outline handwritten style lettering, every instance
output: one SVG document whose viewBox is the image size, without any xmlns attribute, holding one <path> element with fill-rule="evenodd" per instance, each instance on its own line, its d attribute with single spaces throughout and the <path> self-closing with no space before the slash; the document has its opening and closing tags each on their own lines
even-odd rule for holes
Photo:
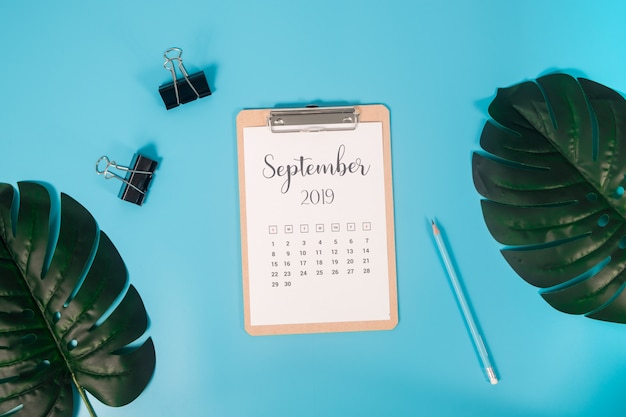
<svg viewBox="0 0 626 417">
<path fill-rule="evenodd" d="M 285 177 L 284 181 L 281 186 L 281 193 L 285 194 L 289 191 L 293 179 L 298 175 L 303 177 L 323 174 L 334 176 L 344 176 L 348 174 L 359 174 L 363 176 L 367 175 L 370 169 L 370 165 L 364 165 L 360 158 L 355 158 L 353 162 L 344 163 L 342 160 L 345 154 L 345 145 L 341 144 L 337 151 L 336 160 L 330 163 L 320 164 L 313 163 L 311 158 L 304 157 L 294 158 L 295 164 L 277 165 L 274 164 L 274 154 L 265 154 L 264 161 L 266 166 L 262 173 L 265 178 L 270 179 L 276 177 Z"/>
</svg>

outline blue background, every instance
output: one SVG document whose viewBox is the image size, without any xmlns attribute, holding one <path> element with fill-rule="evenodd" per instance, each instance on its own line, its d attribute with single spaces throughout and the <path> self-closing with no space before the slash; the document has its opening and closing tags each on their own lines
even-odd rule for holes
<svg viewBox="0 0 626 417">
<path fill-rule="evenodd" d="M 3 47 L 0 74 L 0 181 L 14 184 L 22 180 L 44 181 L 75 198 L 92 213 L 121 253 L 149 312 L 158 363 L 151 383 L 137 400 L 123 408 L 110 408 L 92 400 L 99 416 L 431 416 L 580 416 L 624 413 L 623 388 L 626 383 L 626 327 L 556 312 L 506 264 L 484 224 L 471 173 L 471 160 L 495 90 L 557 70 L 587 77 L 620 91 L 626 90 L 626 5 L 621 1 L 480 1 L 370 0 L 162 1 L 1 1 L 0 6 L 0 37 Z M 254 337 L 244 331 L 241 275 L 235 115 L 242 109 L 314 103 L 384 103 L 391 111 L 399 312 L 399 324 L 393 331 Z M 429 218 L 437 217 L 502 380 L 492 387 L 484 377 L 432 239 Z M 124 165 L 142 147 L 161 161 L 147 201 L 142 208 L 116 198 L 121 183 L 95 175 L 94 162 L 104 154 Z M 166 112 L 157 90 L 170 76 L 162 67 L 162 53 L 171 46 L 182 47 L 188 72 L 204 70 L 215 94 Z M 78 416 L 88 416 L 83 405 Z"/>
</svg>

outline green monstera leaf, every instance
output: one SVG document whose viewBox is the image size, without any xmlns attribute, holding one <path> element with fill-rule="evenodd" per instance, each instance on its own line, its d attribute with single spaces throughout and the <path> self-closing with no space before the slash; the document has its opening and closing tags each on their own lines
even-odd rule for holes
<svg viewBox="0 0 626 417">
<path fill-rule="evenodd" d="M 155 368 L 155 351 L 151 338 L 138 342 L 147 329 L 148 318 L 140 297 L 132 284 L 126 291 L 127 271 L 119 254 L 107 236 L 99 230 L 92 216 L 77 201 L 62 193 L 59 209 L 52 207 L 49 193 L 43 186 L 35 183 L 21 182 L 19 186 L 19 197 L 12 185 L 0 184 L 0 415 L 13 415 L 17 417 L 69 417 L 75 414 L 74 391 L 78 392 L 87 406 L 91 415 L 95 416 L 85 391 L 107 405 L 122 406 L 134 400 L 149 383 Z M 60 221 L 52 217 L 51 213 L 60 213 Z"/>
<path fill-rule="evenodd" d="M 485 124 L 481 137 L 482 152 L 474 153 L 472 162 L 474 183 L 477 190 L 485 198 L 481 204 L 487 227 L 495 239 L 506 246 L 501 252 L 513 269 L 527 282 L 539 288 L 541 296 L 557 310 L 612 322 L 626 323 L 626 293 L 623 288 L 626 278 L 626 198 L 624 194 L 626 167 L 626 103 L 620 94 L 596 82 L 563 74 L 553 74 L 507 88 L 499 89 L 488 110 L 493 119 Z"/>
</svg>

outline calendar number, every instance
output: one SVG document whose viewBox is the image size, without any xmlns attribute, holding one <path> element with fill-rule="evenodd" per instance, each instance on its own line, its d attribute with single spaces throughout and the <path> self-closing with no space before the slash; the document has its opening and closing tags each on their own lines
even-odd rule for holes
<svg viewBox="0 0 626 417">
<path fill-rule="evenodd" d="M 323 189 L 319 190 L 302 190 L 301 193 L 305 195 L 300 205 L 315 205 L 322 204 L 324 205 L 333 203 L 335 197 L 333 189 Z"/>
<path fill-rule="evenodd" d="M 280 283 L 275 281 L 273 281 L 272 283 L 271 281 L 271 286 L 274 288 L 280 287 Z M 284 281 L 284 282 L 283 286 L 287 287 L 291 287 L 291 281 Z"/>
</svg>

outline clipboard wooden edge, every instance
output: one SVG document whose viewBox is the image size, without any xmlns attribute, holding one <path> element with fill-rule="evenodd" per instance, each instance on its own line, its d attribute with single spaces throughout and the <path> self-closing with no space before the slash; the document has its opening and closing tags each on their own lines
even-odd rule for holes
<svg viewBox="0 0 626 417">
<path fill-rule="evenodd" d="M 319 323 L 268 325 L 252 325 L 249 308 L 250 302 L 247 244 L 247 224 L 245 182 L 245 165 L 243 147 L 243 132 L 246 127 L 268 126 L 268 118 L 271 112 L 279 109 L 272 108 L 260 109 L 243 109 L 236 116 L 238 160 L 239 194 L 241 238 L 244 327 L 246 332 L 253 336 L 316 333 L 391 330 L 397 326 L 398 322 L 397 282 L 396 267 L 393 195 L 393 189 L 391 159 L 390 122 L 390 115 L 389 110 L 384 104 L 353 105 L 359 116 L 359 123 L 366 122 L 381 122 L 382 126 L 384 178 L 385 187 L 387 238 L 387 253 L 388 265 L 390 318 L 386 320 Z"/>
</svg>

